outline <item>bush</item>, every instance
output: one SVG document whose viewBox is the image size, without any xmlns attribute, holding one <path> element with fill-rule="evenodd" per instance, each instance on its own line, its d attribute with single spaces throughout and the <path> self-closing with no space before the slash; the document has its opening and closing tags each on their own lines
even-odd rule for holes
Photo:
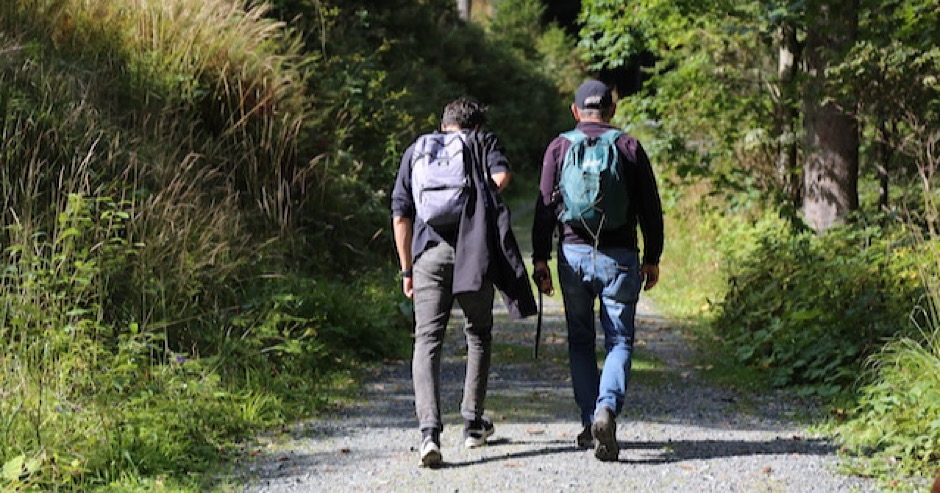
<svg viewBox="0 0 940 493">
<path fill-rule="evenodd" d="M 923 254 L 904 241 L 904 230 L 859 224 L 832 229 L 822 237 L 810 232 L 794 232 L 780 221 L 768 221 L 759 232 L 755 248 L 740 255 L 731 255 L 728 270 L 728 293 L 720 305 L 715 324 L 716 333 L 733 349 L 739 362 L 765 369 L 774 385 L 812 384 L 818 392 L 831 394 L 855 382 L 865 357 L 878 350 L 886 339 L 905 331 L 912 301 L 922 295 L 916 268 Z"/>
<path fill-rule="evenodd" d="M 858 404 L 848 415 L 848 421 L 837 427 L 838 434 L 845 444 L 845 451 L 867 457 L 877 455 L 890 460 L 870 462 L 865 466 L 893 476 L 898 472 L 932 475 L 940 462 L 940 329 L 935 319 L 918 338 L 902 336 L 893 339 L 871 358 L 872 365 L 864 381 L 869 383 L 861 387 Z"/>
<path fill-rule="evenodd" d="M 932 477 L 940 463 L 940 254 L 940 244 L 936 240 L 935 230 L 927 230 L 933 232 L 928 241 L 919 234 L 914 235 L 918 244 L 924 251 L 924 258 L 920 265 L 921 280 L 926 287 L 926 295 L 920 299 L 910 318 L 913 329 L 890 340 L 868 360 L 869 364 L 859 387 L 857 401 L 847 412 L 837 416 L 843 419 L 833 427 L 845 445 L 844 452 L 878 460 L 861 460 L 856 462 L 859 468 L 869 474 L 873 472 L 894 478 L 899 472 L 917 474 Z"/>
<path fill-rule="evenodd" d="M 250 367 L 260 375 L 282 373 L 284 378 L 308 379 L 311 374 L 326 374 L 341 361 L 347 362 L 340 367 L 351 367 L 350 362 L 362 363 L 407 356 L 409 346 L 410 319 L 404 315 L 397 302 L 400 293 L 395 276 L 387 276 L 347 283 L 292 277 L 269 279 L 258 291 L 246 296 L 249 300 L 230 321 L 231 328 L 220 332 L 219 342 L 228 346 L 217 352 L 226 356 L 227 366 Z M 286 387 L 272 380 L 271 385 Z"/>
<path fill-rule="evenodd" d="M 434 127 L 443 104 L 456 96 L 471 95 L 492 106 L 491 124 L 505 139 L 515 166 L 535 169 L 557 113 L 557 92 L 534 66 L 482 37 L 480 28 L 457 21 L 451 1 L 275 1 L 274 11 L 297 24 L 272 20 L 267 4 L 237 0 L 124 2 L 117 0 L 0 2 L 0 196 L 1 240 L 7 260 L 0 285 L 0 445 L 1 487 L 8 489 L 83 490 L 151 480 L 189 488 L 233 449 L 233 440 L 321 408 L 333 394 L 350 388 L 355 369 L 382 359 L 406 355 L 409 319 L 402 314 L 400 288 L 391 272 L 387 195 L 403 149 L 418 134 Z"/>
</svg>

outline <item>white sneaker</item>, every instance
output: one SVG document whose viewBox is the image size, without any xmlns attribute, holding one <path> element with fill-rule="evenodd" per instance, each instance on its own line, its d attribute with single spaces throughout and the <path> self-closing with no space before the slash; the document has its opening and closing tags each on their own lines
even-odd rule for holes
<svg viewBox="0 0 940 493">
<path fill-rule="evenodd" d="M 481 446 L 486 443 L 486 439 L 495 433 L 495 428 L 491 420 L 486 417 L 481 417 L 473 421 L 467 422 L 464 429 L 465 445 L 468 448 L 473 448 Z"/>
<path fill-rule="evenodd" d="M 443 462 L 439 444 L 437 442 L 434 437 L 429 435 L 423 438 L 420 455 L 420 465 L 423 467 L 427 467 L 432 468 L 440 466 Z"/>
</svg>

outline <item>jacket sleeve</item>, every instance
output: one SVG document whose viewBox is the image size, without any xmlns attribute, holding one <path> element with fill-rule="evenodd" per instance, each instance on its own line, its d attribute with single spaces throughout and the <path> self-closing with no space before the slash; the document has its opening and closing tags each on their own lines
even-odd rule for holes
<svg viewBox="0 0 940 493">
<path fill-rule="evenodd" d="M 532 237 L 533 261 L 548 261 L 551 257 L 552 237 L 557 226 L 555 196 L 558 168 L 567 146 L 567 140 L 559 136 L 550 143 L 544 155 L 542 165 L 539 186 L 539 192 L 536 200 L 532 231 Z"/>
<path fill-rule="evenodd" d="M 642 146 L 637 141 L 635 150 L 636 164 L 636 184 L 634 192 L 638 221 L 643 237 L 643 264 L 658 265 L 664 246 L 664 226 L 662 204 L 652 166 L 646 153 Z"/>
</svg>

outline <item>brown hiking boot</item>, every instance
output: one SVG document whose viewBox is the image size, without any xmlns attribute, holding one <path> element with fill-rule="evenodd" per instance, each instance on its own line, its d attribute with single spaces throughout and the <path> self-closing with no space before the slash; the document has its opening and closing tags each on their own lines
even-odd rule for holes
<svg viewBox="0 0 940 493">
<path fill-rule="evenodd" d="M 598 442 L 595 449 L 595 457 L 602 461 L 617 461 L 619 454 L 619 445 L 616 439 L 616 424 L 613 411 L 609 407 L 603 406 L 595 411 L 594 422 L 591 428 L 592 435 Z"/>
</svg>

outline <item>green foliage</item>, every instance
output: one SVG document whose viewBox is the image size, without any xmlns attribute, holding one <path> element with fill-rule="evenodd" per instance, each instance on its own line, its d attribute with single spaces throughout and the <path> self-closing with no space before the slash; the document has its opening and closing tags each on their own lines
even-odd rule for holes
<svg viewBox="0 0 940 493">
<path fill-rule="evenodd" d="M 555 107 L 544 108 L 553 111 L 564 119 L 544 122 L 559 128 L 572 125 L 568 117 L 568 105 L 575 90 L 586 77 L 588 71 L 580 60 L 581 55 L 576 45 L 576 40 L 569 36 L 563 28 L 553 25 L 543 26 L 542 21 L 545 11 L 543 2 L 536 0 L 504 0 L 497 3 L 492 21 L 486 25 L 486 31 L 496 44 L 506 46 L 516 59 L 515 63 L 538 74 L 542 79 L 552 81 L 561 97 L 555 101 Z"/>
<path fill-rule="evenodd" d="M 579 19 L 582 26 L 581 39 L 579 44 L 592 63 L 592 68 L 614 68 L 624 66 L 632 55 L 640 53 L 648 49 L 647 41 L 638 23 L 639 19 L 634 14 L 639 10 L 636 6 L 632 7 L 622 2 L 614 2 L 606 0 L 589 0 L 583 2 Z"/>
<path fill-rule="evenodd" d="M 922 258 L 918 265 L 919 278 L 925 289 L 925 295 L 915 300 L 916 305 L 910 317 L 912 328 L 892 338 L 868 359 L 866 371 L 857 392 L 858 398 L 832 427 L 845 444 L 844 452 L 857 458 L 852 465 L 865 474 L 876 474 L 891 478 L 897 477 L 901 473 L 933 477 L 940 462 L 940 341 L 940 254 L 936 229 L 927 229 L 929 235 L 914 229 L 915 242 L 922 251 Z"/>
<path fill-rule="evenodd" d="M 536 48 L 543 31 L 541 20 L 545 11 L 545 5 L 537 0 L 502 0 L 496 3 L 493 19 L 487 27 L 488 31 L 494 35 L 496 39 L 506 43 L 523 58 L 532 58 L 537 55 Z"/>
<path fill-rule="evenodd" d="M 872 42 L 887 45 L 897 42 L 910 46 L 917 46 L 929 48 L 935 47 L 940 40 L 940 13 L 936 8 L 936 3 L 931 0 L 916 0 L 910 1 L 886 0 L 861 2 L 862 7 L 859 25 L 862 31 L 861 38 L 867 42 Z"/>
<path fill-rule="evenodd" d="M 555 81 L 556 85 L 563 96 L 561 103 L 567 106 L 571 101 L 572 97 L 578 86 L 585 80 L 587 71 L 581 62 L 574 39 L 570 36 L 560 27 L 552 26 L 545 30 L 537 42 L 537 48 L 540 55 L 539 69 L 541 73 Z"/>
<path fill-rule="evenodd" d="M 647 294 L 655 301 L 657 310 L 672 319 L 694 326 L 704 326 L 712 318 L 712 301 L 721 300 L 725 288 L 722 267 L 729 249 L 720 246 L 723 239 L 735 236 L 735 228 L 744 221 L 738 218 L 725 216 L 705 210 L 700 206 L 702 199 L 700 195 L 690 194 L 673 203 L 666 201 L 665 229 L 668 233 L 660 266 L 662 274 L 659 284 Z"/>
<path fill-rule="evenodd" d="M 12 224 L 4 232 L 9 245 L 4 252 L 7 262 L 0 286 L 0 342 L 7 349 L 0 363 L 0 386 L 5 394 L 0 403 L 0 460 L 5 466 L 0 482 L 5 489 L 70 487 L 78 489 L 112 481 L 128 470 L 147 475 L 182 469 L 198 471 L 217 461 L 229 441 L 252 429 L 273 424 L 278 418 L 269 395 L 231 394 L 220 387 L 219 380 L 203 362 L 167 354 L 161 333 L 143 332 L 136 323 L 126 328 L 104 323 L 108 281 L 137 253 L 124 239 L 128 207 L 105 198 L 89 199 L 72 194 L 57 216 L 54 231 L 29 230 L 24 224 Z"/>
<path fill-rule="evenodd" d="M 940 334 L 934 319 L 929 327 L 917 337 L 895 337 L 872 357 L 872 365 L 866 379 L 869 383 L 861 388 L 857 406 L 849 415 L 849 420 L 837 427 L 840 437 L 846 444 L 845 452 L 862 456 L 890 457 L 890 461 L 867 461 L 864 466 L 870 475 L 872 471 L 894 477 L 899 472 L 921 474 L 929 477 L 933 475 L 940 460 L 940 364 Z"/>
<path fill-rule="evenodd" d="M 490 105 L 490 124 L 504 138 L 516 169 L 537 168 L 545 142 L 569 122 L 550 71 L 519 53 L 550 53 L 558 67 L 565 67 L 571 41 L 557 35 L 542 47 L 526 46 L 534 32 L 527 32 L 513 48 L 456 19 L 451 1 L 352 1 L 284 0 L 266 4 L 233 0 L 136 2 L 131 9 L 123 1 L 34 0 L 0 4 L 0 216 L 5 227 L 0 235 L 7 261 L 0 286 L 0 456 L 2 489 L 71 490 L 154 488 L 200 490 L 219 462 L 237 451 L 236 442 L 254 432 L 320 409 L 352 384 L 356 368 L 407 353 L 409 320 L 402 314 L 400 286 L 389 270 L 387 194 L 402 152 L 417 134 L 434 128 L 443 104 L 458 96 L 471 95 Z"/>
<path fill-rule="evenodd" d="M 830 394 L 846 387 L 856 380 L 865 357 L 876 351 L 885 339 L 905 331 L 910 310 L 909 301 L 921 294 L 916 267 L 924 256 L 906 242 L 903 230 L 860 224 L 842 227 L 820 237 L 808 232 L 793 232 L 780 220 L 763 222 L 759 227 L 754 248 L 733 256 L 728 268 L 729 292 L 720 305 L 714 329 L 735 352 L 741 363 L 766 369 L 775 385 L 811 384 L 821 393 Z"/>
<path fill-rule="evenodd" d="M 840 66 L 833 69 L 833 73 L 843 80 L 838 89 L 847 93 L 855 93 L 868 118 L 880 118 L 890 120 L 902 120 L 913 118 L 916 123 L 927 123 L 938 110 L 938 91 L 940 87 L 935 75 L 940 64 L 940 48 L 925 50 L 895 42 L 882 47 L 873 42 L 863 42 L 856 45 L 848 58 Z"/>
<path fill-rule="evenodd" d="M 309 373 L 327 372 L 336 361 L 366 362 L 406 356 L 409 345 L 410 320 L 403 315 L 396 301 L 400 294 L 395 277 L 388 275 L 380 278 L 339 283 L 292 277 L 269 279 L 230 320 L 231 328 L 225 331 L 223 354 L 228 366 L 249 367 L 260 375 L 284 372 L 283 382 L 272 381 L 267 384 L 287 387 L 309 377 Z"/>
<path fill-rule="evenodd" d="M 689 183 L 708 189 L 707 211 L 689 211 L 685 222 L 703 225 L 716 210 L 727 217 L 716 236 L 719 257 L 729 285 L 712 293 L 718 300 L 713 329 L 742 364 L 764 372 L 776 385 L 808 384 L 810 391 L 829 394 L 848 389 L 862 376 L 863 397 L 843 435 L 856 453 L 879 453 L 879 465 L 899 461 L 905 470 L 927 471 L 936 465 L 936 379 L 920 377 L 936 374 L 935 324 L 920 332 L 912 329 L 907 317 L 925 290 L 917 281 L 917 266 L 934 262 L 926 243 L 911 240 L 921 231 L 936 232 L 936 183 L 938 128 L 938 12 L 935 1 L 866 1 L 849 5 L 830 2 L 722 2 L 641 0 L 627 4 L 608 0 L 582 1 L 580 46 L 591 69 L 620 68 L 645 52 L 656 58 L 643 91 L 618 105 L 617 121 L 641 135 L 654 163 L 662 163 L 666 204 L 682 203 Z M 860 170 L 863 208 L 883 206 L 874 196 L 888 191 L 888 211 L 870 224 L 861 214 L 821 238 L 800 230 L 795 212 L 800 206 L 800 159 L 816 149 L 803 149 L 801 106 L 839 103 L 861 123 Z M 807 31 L 820 24 L 820 6 L 842 10 L 844 19 L 859 17 L 851 46 L 824 53 L 830 63 L 823 75 L 783 71 L 789 53 L 794 67 L 805 66 Z M 809 88 L 805 76 L 824 75 L 825 86 Z M 861 373 L 867 356 L 874 355 L 875 370 Z M 904 227 L 894 225 L 900 210 L 911 219 Z M 754 227 L 744 227 L 750 214 L 760 218 Z M 935 297 L 936 285 L 928 286 L 927 295 Z M 879 183 L 865 177 L 877 173 Z"/>
<path fill-rule="evenodd" d="M 853 468 L 865 474 L 892 478 L 902 474 L 914 474 L 932 478 L 939 462 L 940 424 L 937 419 L 940 408 L 940 334 L 937 329 L 938 325 L 936 273 L 933 264 L 928 269 L 930 292 L 913 319 L 920 330 L 908 336 L 900 336 L 892 339 L 870 359 L 864 385 L 859 388 L 857 402 L 833 428 L 845 445 L 842 452 L 854 457 Z"/>
</svg>

